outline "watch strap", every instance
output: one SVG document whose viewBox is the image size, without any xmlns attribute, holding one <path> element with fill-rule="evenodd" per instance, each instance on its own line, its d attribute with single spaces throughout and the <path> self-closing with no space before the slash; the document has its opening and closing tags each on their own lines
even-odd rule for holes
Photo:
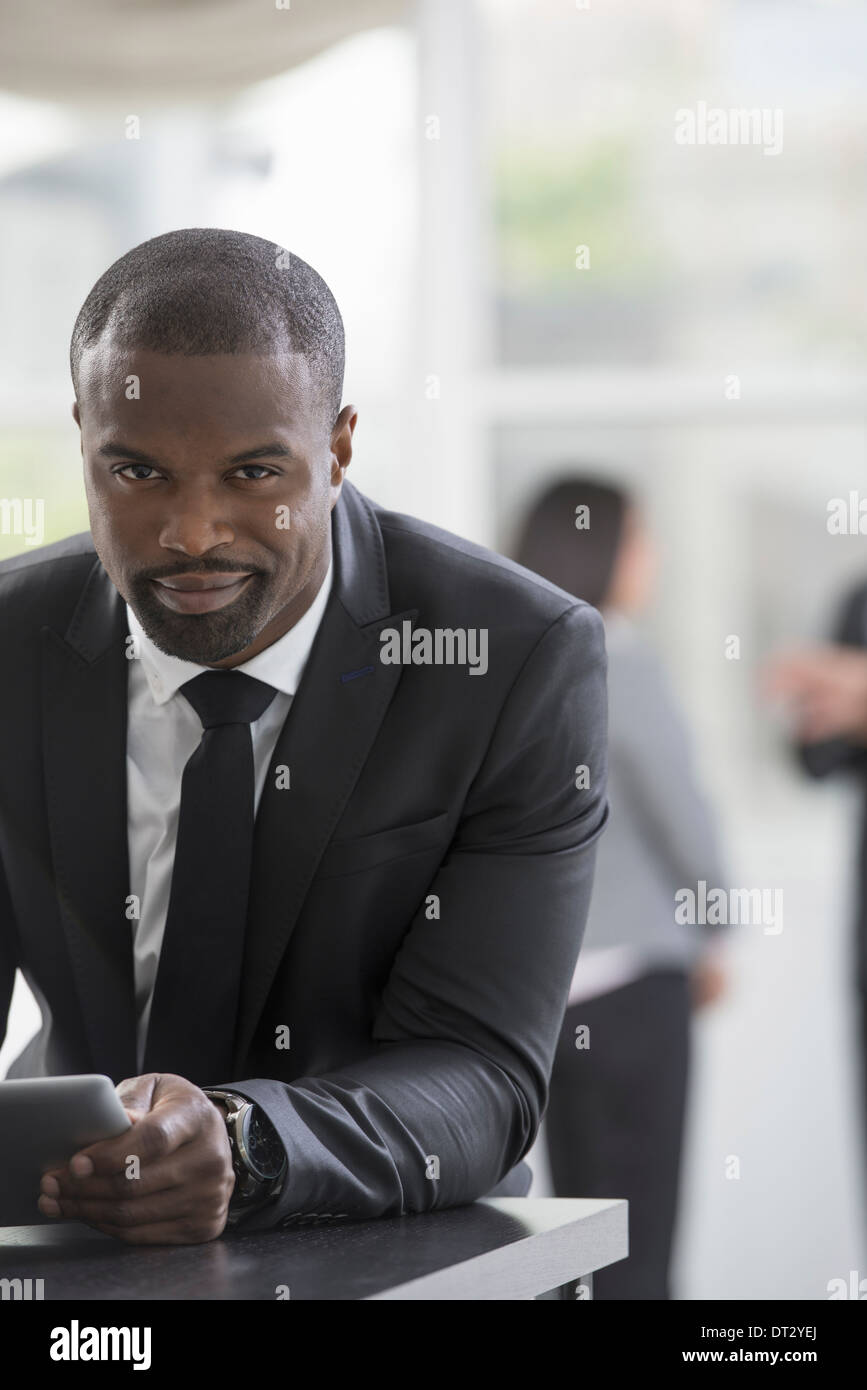
<svg viewBox="0 0 867 1390">
<path fill-rule="evenodd" d="M 225 1121 L 231 1145 L 233 1166 L 236 1176 L 236 1187 L 230 1200 L 228 1224 L 235 1225 L 247 1214 L 259 1209 L 281 1193 L 289 1161 L 284 1161 L 283 1170 L 278 1177 L 268 1182 L 259 1182 L 248 1170 L 239 1151 L 235 1129 L 235 1118 L 243 1109 L 257 1105 L 238 1093 L 216 1088 L 202 1088 L 204 1094 L 214 1101 L 224 1101 L 227 1105 Z M 252 1181 L 256 1185 L 252 1192 L 244 1192 L 241 1184 L 248 1186 Z"/>
</svg>

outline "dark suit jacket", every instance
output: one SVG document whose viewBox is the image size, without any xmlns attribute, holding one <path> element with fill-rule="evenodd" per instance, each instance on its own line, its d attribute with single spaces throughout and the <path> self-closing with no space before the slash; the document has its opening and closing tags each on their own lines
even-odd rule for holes
<svg viewBox="0 0 867 1390">
<path fill-rule="evenodd" d="M 490 1192 L 519 1162 L 536 1137 L 590 894 L 595 840 L 605 821 L 605 642 L 598 612 L 502 557 L 420 520 L 380 508 L 347 482 L 332 515 L 335 584 L 272 762 L 290 767 L 290 790 L 269 777 L 259 808 L 232 1076 L 208 1080 L 259 1102 L 284 1138 L 290 1177 L 272 1210 L 249 1218 L 251 1228 L 283 1223 L 301 1213 L 374 1217 L 464 1204 Z M 16 965 L 43 1009 L 43 1029 L 11 1066 L 10 1077 L 104 1072 L 115 1082 L 136 1073 L 126 808 L 127 626 L 123 602 L 83 534 L 0 564 L 0 618 L 6 677 L 0 689 L 0 1017 L 5 1020 Z M 407 619 L 424 628 L 488 628 L 488 672 L 472 676 L 465 665 L 383 665 L 379 632 Z M 577 765 L 589 765 L 591 790 L 575 790 Z M 290 1029 L 288 1051 L 274 1046 L 281 1026 Z"/>
<path fill-rule="evenodd" d="M 843 738 L 834 738 L 810 744 L 801 744 L 797 750 L 803 767 L 814 777 L 823 778 L 831 774 L 843 772 L 855 776 L 860 783 L 862 795 L 859 837 L 858 868 L 854 954 L 855 984 L 867 1000 L 867 748 L 862 744 L 853 744 Z M 838 609 L 829 640 L 837 644 L 863 649 L 867 648 L 867 584 L 861 583 L 849 592 Z"/>
</svg>

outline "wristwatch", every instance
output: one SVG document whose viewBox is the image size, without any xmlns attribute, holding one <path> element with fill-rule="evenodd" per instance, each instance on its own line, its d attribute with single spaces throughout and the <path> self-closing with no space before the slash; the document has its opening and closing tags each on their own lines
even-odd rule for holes
<svg viewBox="0 0 867 1390">
<path fill-rule="evenodd" d="M 236 1177 L 235 1187 L 229 1206 L 228 1225 L 234 1225 L 247 1213 L 253 1211 L 281 1192 L 288 1165 L 286 1151 L 277 1131 L 261 1107 L 232 1092 L 203 1088 L 205 1094 L 213 1101 L 222 1101 L 226 1108 L 225 1121 L 231 1146 L 233 1167 Z"/>
</svg>

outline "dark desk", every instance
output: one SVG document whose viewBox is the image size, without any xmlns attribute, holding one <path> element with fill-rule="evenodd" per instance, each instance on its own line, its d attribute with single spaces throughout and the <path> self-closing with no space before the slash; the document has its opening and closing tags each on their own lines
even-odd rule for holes
<svg viewBox="0 0 867 1390">
<path fill-rule="evenodd" d="M 0 1280 L 33 1280 L 31 1285 L 2 1284 L 0 1298 L 42 1297 L 46 1300 L 352 1300 L 519 1300 L 543 1297 L 573 1298 L 590 1296 L 592 1272 L 627 1256 L 627 1204 L 624 1200 L 496 1198 L 441 1212 L 361 1222 L 334 1220 L 267 1233 L 232 1233 L 204 1245 L 131 1248 L 80 1223 L 0 1228 Z"/>
</svg>

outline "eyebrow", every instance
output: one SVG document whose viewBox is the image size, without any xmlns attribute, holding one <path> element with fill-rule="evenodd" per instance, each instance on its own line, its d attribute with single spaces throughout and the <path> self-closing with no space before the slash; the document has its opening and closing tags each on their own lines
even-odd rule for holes
<svg viewBox="0 0 867 1390">
<path fill-rule="evenodd" d="M 238 454 L 227 460 L 229 464 L 241 464 L 254 461 L 261 458 L 274 457 L 296 460 L 298 456 L 285 445 L 272 441 Z M 157 459 L 139 450 L 126 446 L 119 442 L 110 442 L 98 448 L 98 456 L 108 459 L 124 458 L 131 461 L 154 467 L 161 466 Z"/>
</svg>

